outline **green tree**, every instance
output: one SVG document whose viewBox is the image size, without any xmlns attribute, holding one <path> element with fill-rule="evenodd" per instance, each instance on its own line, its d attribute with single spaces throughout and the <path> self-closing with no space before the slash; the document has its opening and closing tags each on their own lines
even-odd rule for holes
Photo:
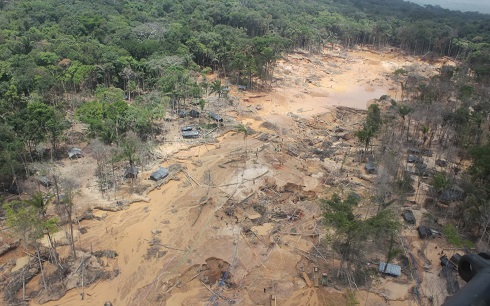
<svg viewBox="0 0 490 306">
<path fill-rule="evenodd" d="M 470 156 L 472 159 L 472 163 L 469 169 L 469 171 L 475 181 L 482 186 L 485 186 L 485 188 L 490 195 L 490 143 L 485 145 L 472 148 L 469 152 Z"/>
<path fill-rule="evenodd" d="M 53 107 L 40 102 L 30 102 L 27 107 L 14 114 L 9 120 L 20 138 L 21 138 L 28 149 L 30 153 L 31 159 L 34 147 L 45 140 L 49 137 L 52 147 L 52 154 L 56 153 L 56 145 L 60 136 L 68 126 L 62 113 L 58 111 Z"/>
<path fill-rule="evenodd" d="M 381 126 L 382 122 L 381 117 L 381 112 L 379 106 L 376 104 L 371 104 L 368 108 L 368 112 L 362 129 L 356 132 L 356 136 L 359 138 L 360 142 L 364 143 L 365 147 L 365 151 L 367 151 L 370 143 L 372 139 L 379 130 Z"/>
<path fill-rule="evenodd" d="M 24 151 L 24 145 L 21 139 L 16 134 L 13 127 L 7 124 L 0 122 L 0 183 L 9 186 L 14 183 L 14 184 L 25 175 L 29 174 L 22 170 L 27 168 Z"/>
<path fill-rule="evenodd" d="M 388 269 L 388 264 L 392 262 L 393 260 L 394 259 L 400 255 L 403 254 L 403 250 L 400 248 L 396 246 L 394 233 L 391 233 L 388 249 L 386 255 L 386 264 L 383 273 L 386 273 L 387 267 Z"/>
<path fill-rule="evenodd" d="M 143 145 L 142 141 L 141 140 L 137 135 L 133 133 L 130 133 L 123 139 L 121 147 L 122 149 L 120 154 L 120 158 L 126 160 L 131 168 L 134 167 L 138 159 L 138 152 L 142 149 Z"/>
<path fill-rule="evenodd" d="M 3 205 L 3 208 L 6 214 L 7 225 L 15 229 L 15 232 L 21 236 L 26 244 L 26 246 L 30 246 L 39 247 L 37 240 L 43 237 L 47 232 L 51 233 L 56 231 L 56 225 L 57 219 L 55 218 L 43 219 L 39 217 L 43 214 L 44 207 L 34 206 L 38 204 L 34 197 L 26 201 L 12 201 Z"/>
<path fill-rule="evenodd" d="M 333 246 L 335 251 L 340 255 L 341 260 L 337 276 L 346 279 L 353 276 L 351 274 L 357 275 L 366 273 L 363 267 L 364 248 L 366 243 L 374 238 L 377 244 L 381 242 L 399 229 L 399 223 L 390 209 L 381 210 L 377 215 L 364 219 L 359 219 L 354 212 L 354 208 L 359 204 L 359 196 L 350 193 L 344 201 L 338 194 L 335 194 L 329 199 L 322 201 L 323 216 L 327 225 L 332 226 L 336 229 L 335 237 Z"/>
<path fill-rule="evenodd" d="M 221 98 L 222 90 L 223 89 L 221 80 L 219 79 L 215 79 L 211 84 L 210 89 L 210 93 L 214 93 L 218 95 L 219 98 Z"/>
<path fill-rule="evenodd" d="M 448 178 L 447 179 L 447 174 L 443 172 L 437 172 L 432 176 L 431 180 L 431 184 L 434 189 L 438 195 L 442 192 L 442 191 L 450 186 L 450 182 Z"/>
<path fill-rule="evenodd" d="M 38 240 L 47 235 L 49 239 L 51 246 L 52 257 L 55 263 L 59 265 L 58 256 L 57 252 L 50 235 L 57 230 L 57 225 L 58 219 L 53 217 L 46 217 L 44 214 L 45 205 L 40 205 L 42 200 L 39 195 L 34 195 L 34 197 L 25 201 L 19 200 L 8 202 L 3 205 L 3 209 L 5 213 L 7 225 L 14 230 L 14 233 L 22 238 L 26 247 L 32 247 L 36 249 L 37 256 L 39 260 L 39 265 L 45 290 L 47 290 L 47 284 L 44 273 L 40 253 L 41 245 Z"/>
<path fill-rule="evenodd" d="M 65 224 L 68 223 L 69 227 L 70 241 L 70 245 L 73 258 L 77 258 L 75 245 L 73 223 L 75 222 L 73 216 L 74 218 L 75 208 L 74 201 L 75 197 L 79 195 L 78 186 L 75 182 L 68 179 L 64 179 L 54 175 L 53 177 L 55 186 L 58 191 L 56 203 L 57 212 L 61 219 Z M 63 192 L 63 194 L 59 194 L 59 190 Z"/>
<path fill-rule="evenodd" d="M 41 217 L 45 217 L 48 204 L 53 198 L 54 196 L 50 194 L 43 195 L 41 192 L 37 192 L 32 195 L 30 199 L 25 200 L 25 203 L 31 206 L 36 209 Z"/>
<path fill-rule="evenodd" d="M 398 114 L 402 119 L 402 127 L 400 135 L 400 139 L 401 138 L 403 137 L 403 133 L 405 129 L 405 122 L 406 118 L 412 111 L 412 110 L 409 106 L 403 105 L 398 105 Z M 408 126 L 407 135 L 409 132 L 409 128 Z"/>
<path fill-rule="evenodd" d="M 52 107 L 52 112 L 49 117 L 45 123 L 46 132 L 51 144 L 51 159 L 53 160 L 57 153 L 57 145 L 61 136 L 63 135 L 64 131 L 70 127 L 70 123 L 66 120 L 63 113 L 53 108 Z"/>
</svg>

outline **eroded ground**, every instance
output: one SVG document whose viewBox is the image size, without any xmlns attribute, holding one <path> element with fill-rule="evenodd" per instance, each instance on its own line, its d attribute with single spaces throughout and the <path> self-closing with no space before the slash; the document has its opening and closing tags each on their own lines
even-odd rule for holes
<svg viewBox="0 0 490 306">
<path fill-rule="evenodd" d="M 142 199 L 120 210 L 113 199 L 102 198 L 93 180 L 94 160 L 89 156 L 74 162 L 66 162 L 60 171 L 72 173 L 80 179 L 82 196 L 77 198 L 77 212 L 80 216 L 87 208 L 101 207 L 92 211 L 93 219 L 81 221 L 77 227 L 77 247 L 86 251 L 79 256 L 89 258 L 92 251 L 113 250 L 118 256 L 100 256 L 97 263 L 112 274 L 85 287 L 83 300 L 80 280 L 76 277 L 82 271 L 74 271 L 72 288 L 61 300 L 49 302 L 43 305 L 102 305 L 108 300 L 114 305 L 343 305 L 352 302 L 343 288 L 333 283 L 317 287 L 322 272 L 334 276 L 336 264 L 335 256 L 326 248 L 320 251 L 315 247 L 326 235 L 318 199 L 327 197 L 341 189 L 352 188 L 361 195 L 369 195 L 372 176 L 365 174 L 355 154 L 359 148 L 353 132 L 360 128 L 368 102 L 385 94 L 399 95 L 398 85 L 389 77 L 396 68 L 415 65 L 430 75 L 436 67 L 395 52 L 380 53 L 360 50 L 348 52 L 335 49 L 325 51 L 323 55 L 313 56 L 297 53 L 280 61 L 275 72 L 276 79 L 270 92 L 231 91 L 231 103 L 223 99 L 212 98 L 208 109 L 219 110 L 225 118 L 225 126 L 199 140 L 182 141 L 176 131 L 182 126 L 193 122 L 176 119 L 166 125 L 169 132 L 158 151 L 161 159 L 141 174 L 136 183 L 138 190 L 154 189 L 144 196 L 127 193 L 116 195 L 117 200 Z M 442 241 L 420 242 L 413 227 L 406 227 L 402 234 L 410 262 L 403 266 L 403 275 L 398 278 L 380 278 L 371 289 L 356 292 L 357 300 L 366 305 L 391 305 L 426 304 L 429 296 L 439 305 L 447 294 L 438 262 Z M 146 178 L 159 164 L 173 170 L 160 187 Z M 18 249 L 0 258 L 4 274 L 23 265 L 8 259 L 26 256 Z M 247 135 L 229 130 L 240 122 L 255 132 Z M 371 263 L 374 269 L 383 254 L 372 253 Z M 31 290 L 39 290 L 38 277 L 29 282 Z M 32 305 L 45 300 L 42 295 L 32 298 Z M 419 218 L 423 213 L 422 209 L 415 212 Z"/>
</svg>

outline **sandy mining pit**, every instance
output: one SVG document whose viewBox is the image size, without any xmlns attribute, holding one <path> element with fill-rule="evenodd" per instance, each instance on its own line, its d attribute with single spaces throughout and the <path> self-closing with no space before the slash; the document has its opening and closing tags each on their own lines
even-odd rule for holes
<svg viewBox="0 0 490 306">
<path fill-rule="evenodd" d="M 81 221 L 77 229 L 84 228 L 84 233 L 78 235 L 77 246 L 85 251 L 114 250 L 118 257 L 102 257 L 100 261 L 107 271 L 118 271 L 117 276 L 95 282 L 85 288 L 82 301 L 80 284 L 57 301 L 48 302 L 43 305 L 103 305 L 108 300 L 114 305 L 313 305 L 345 305 L 349 303 L 345 288 L 334 285 L 315 287 L 321 273 L 335 274 L 336 260 L 332 253 L 315 251 L 315 246 L 328 234 L 323 224 L 318 198 L 325 198 L 341 188 L 352 188 L 361 195 L 369 194 L 370 180 L 354 157 L 348 158 L 341 174 L 340 169 L 343 158 L 359 149 L 354 133 L 360 126 L 368 102 L 385 94 L 397 96 L 399 88 L 389 77 L 395 69 L 409 65 L 420 65 L 429 73 L 438 67 L 395 52 L 328 50 L 321 55 L 312 56 L 297 52 L 278 62 L 271 91 L 266 92 L 232 91 L 233 105 L 212 98 L 224 108 L 225 126 L 210 137 L 213 141 L 181 141 L 176 134 L 158 150 L 163 158 L 157 163 L 166 167 L 177 165 L 170 179 L 143 197 L 127 193 L 117 197 L 127 199 L 142 199 L 118 211 L 93 210 L 94 219 Z M 369 291 L 363 290 L 356 292 L 357 298 L 363 305 L 402 305 L 415 304 L 417 298 L 412 293 L 418 281 L 422 282 L 419 300 L 425 304 L 431 295 L 438 305 L 446 295 L 438 261 L 441 241 L 433 240 L 421 246 L 414 229 L 407 227 L 403 234 L 416 263 L 425 268 L 406 266 L 407 271 L 400 278 L 380 278 Z M 61 171 L 68 173 L 75 171 L 81 182 L 83 196 L 77 197 L 77 211 L 79 215 L 88 208 L 111 206 L 110 201 L 99 195 L 93 182 L 93 159 L 89 156 L 75 162 L 66 162 Z M 255 130 L 254 134 L 248 136 L 228 130 L 239 122 Z M 147 179 L 155 165 L 140 175 L 136 184 L 154 186 Z M 176 130 L 187 122 L 177 121 L 168 125 Z M 5 264 L 12 256 L 8 253 L 2 258 L 0 264 Z M 38 297 L 31 300 L 32 305 L 39 303 Z"/>
</svg>

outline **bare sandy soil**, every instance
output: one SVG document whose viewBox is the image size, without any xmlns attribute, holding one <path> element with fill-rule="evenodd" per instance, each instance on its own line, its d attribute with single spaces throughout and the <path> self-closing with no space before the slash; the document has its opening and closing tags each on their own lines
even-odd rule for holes
<svg viewBox="0 0 490 306">
<path fill-rule="evenodd" d="M 341 186 L 353 188 L 361 194 L 369 193 L 370 183 L 362 171 L 363 166 L 348 158 L 343 172 L 339 172 L 344 154 L 353 152 L 358 148 L 352 132 L 358 129 L 368 102 L 385 94 L 395 97 L 400 89 L 389 77 L 395 69 L 408 65 L 421 65 L 430 73 L 437 67 L 394 52 L 379 53 L 364 50 L 348 51 L 328 49 L 321 55 L 311 56 L 299 53 L 288 56 L 278 63 L 270 92 L 230 91 L 234 102 L 223 110 L 226 125 L 205 140 L 183 141 L 176 134 L 159 148 L 162 167 L 178 165 L 164 184 L 142 197 L 127 192 L 117 195 L 118 199 L 144 199 L 116 212 L 93 209 L 97 219 L 80 221 L 79 227 L 86 233 L 77 235 L 77 246 L 85 251 L 110 250 L 117 252 L 118 257 L 101 259 L 105 268 L 119 271 L 119 275 L 110 280 L 101 280 L 84 288 L 84 300 L 81 299 L 81 283 L 59 300 L 49 302 L 43 305 L 102 305 L 107 301 L 117 305 L 348 305 L 350 301 L 344 289 L 334 284 L 316 287 L 322 273 L 335 273 L 335 260 L 332 253 L 314 252 L 314 246 L 328 234 L 322 223 L 318 198 L 329 196 Z M 412 265 L 398 278 L 380 278 L 369 291 L 361 290 L 355 294 L 362 305 L 399 305 L 426 304 L 431 295 L 437 306 L 447 294 L 438 263 L 441 241 L 434 240 L 422 245 L 414 228 L 407 227 L 402 233 L 409 251 L 414 255 Z M 94 160 L 88 155 L 67 168 L 79 174 L 83 195 L 77 198 L 77 213 L 81 214 L 85 209 L 108 205 L 110 201 L 101 196 L 93 182 Z M 231 131 L 219 134 L 238 123 L 243 123 L 255 131 L 252 136 Z M 146 169 L 135 183 L 151 188 L 155 184 L 147 180 L 151 169 Z M 321 154 L 326 140 L 331 141 L 332 153 L 322 161 Z M 180 119 L 171 124 L 176 128 L 187 123 Z M 412 293 L 415 286 L 420 290 L 418 297 Z M 209 104 L 209 109 L 218 108 L 217 104 Z M 361 110 L 340 108 L 336 106 L 345 106 Z M 215 103 L 228 104 L 212 98 Z M 2 257 L 0 265 L 8 261 Z"/>
</svg>

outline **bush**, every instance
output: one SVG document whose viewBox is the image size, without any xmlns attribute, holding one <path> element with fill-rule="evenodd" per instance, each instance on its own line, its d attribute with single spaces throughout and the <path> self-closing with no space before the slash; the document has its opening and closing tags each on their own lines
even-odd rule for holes
<svg viewBox="0 0 490 306">
<path fill-rule="evenodd" d="M 357 299 L 355 292 L 352 290 L 347 290 L 346 294 L 347 304 L 347 305 L 351 306 L 358 305 L 360 304 L 358 300 Z"/>
<path fill-rule="evenodd" d="M 473 248 L 473 244 L 471 241 L 463 239 L 460 235 L 457 229 L 454 225 L 450 224 L 447 225 L 443 227 L 443 233 L 449 243 L 457 247 L 461 247 L 465 246 L 469 248 Z"/>
<path fill-rule="evenodd" d="M 401 68 L 399 68 L 397 69 L 392 73 L 396 76 L 405 75 L 409 74 L 408 73 L 405 69 Z"/>
</svg>

